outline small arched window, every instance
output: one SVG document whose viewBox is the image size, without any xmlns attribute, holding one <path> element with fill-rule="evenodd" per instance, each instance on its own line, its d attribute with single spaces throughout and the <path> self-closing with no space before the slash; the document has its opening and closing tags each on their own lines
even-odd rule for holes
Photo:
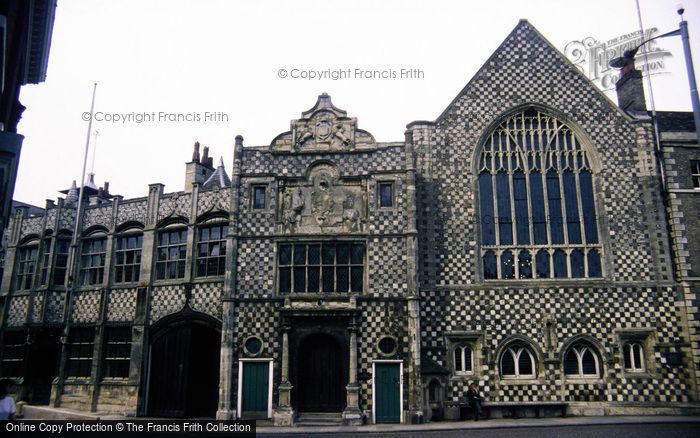
<svg viewBox="0 0 700 438">
<path fill-rule="evenodd" d="M 501 355 L 499 363 L 500 367 L 501 376 L 505 378 L 535 378 L 536 374 L 536 365 L 535 356 L 529 348 L 523 344 L 519 343 L 515 343 L 505 348 Z"/>
<path fill-rule="evenodd" d="M 468 374 L 473 372 L 473 357 L 472 350 L 469 346 L 465 345 L 458 345 L 453 349 L 454 369 L 456 374 Z"/>
<path fill-rule="evenodd" d="M 569 377 L 599 377 L 600 371 L 598 356 L 593 348 L 587 344 L 583 343 L 576 343 L 569 348 L 565 354 L 564 359 L 564 368 L 565 374 Z"/>
<path fill-rule="evenodd" d="M 573 130 L 555 117 L 532 108 L 504 119 L 484 143 L 481 153 L 477 158 L 479 203 L 481 219 L 481 252 L 484 279 L 596 278 L 602 276 L 601 263 L 602 247 L 599 242 L 592 169 L 588 153 Z"/>
<path fill-rule="evenodd" d="M 442 385 L 436 380 L 434 379 L 429 382 L 428 393 L 429 403 L 440 403 L 442 400 Z"/>
<path fill-rule="evenodd" d="M 644 357 L 644 350 L 641 344 L 636 342 L 631 342 L 624 345 L 623 350 L 625 370 L 629 372 L 645 372 Z"/>
</svg>

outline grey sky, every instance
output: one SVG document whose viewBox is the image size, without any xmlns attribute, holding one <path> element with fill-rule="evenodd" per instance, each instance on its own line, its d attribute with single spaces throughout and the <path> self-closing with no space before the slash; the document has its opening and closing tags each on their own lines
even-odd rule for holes
<svg viewBox="0 0 700 438">
<path fill-rule="evenodd" d="M 96 111 L 104 114 L 92 127 L 100 132 L 95 160 L 96 182 L 110 181 L 110 192 L 128 197 L 147 196 L 147 183 L 164 182 L 167 192 L 183 190 L 184 164 L 190 158 L 193 141 L 209 146 L 216 162 L 222 155 L 230 172 L 234 136 L 244 135 L 246 145 L 268 145 L 277 134 L 289 129 L 289 122 L 314 104 L 319 93 L 328 91 L 337 107 L 344 109 L 380 141 L 401 141 L 406 124 L 414 120 L 433 120 L 439 115 L 522 18 L 526 18 L 563 53 L 568 42 L 589 37 L 604 41 L 639 30 L 634 0 L 553 1 L 537 0 L 473 2 L 441 1 L 140 1 L 64 0 L 58 4 L 46 83 L 22 88 L 21 102 L 28 107 L 18 128 L 25 138 L 14 199 L 42 206 L 80 176 L 87 125 L 81 115 L 89 109 L 93 81 L 98 83 Z M 664 59 L 664 73 L 651 78 L 658 110 L 690 110 L 689 92 L 680 37 L 660 40 L 657 45 L 673 55 Z M 399 75 L 402 68 L 422 70 L 423 78 L 311 80 L 278 77 L 280 69 L 322 70 L 331 69 L 394 70 Z M 660 34 L 677 28 L 676 0 L 640 0 L 645 27 L 657 27 Z M 700 69 L 700 3 L 685 1 L 696 69 Z M 156 121 L 107 122 L 105 114 L 154 113 Z M 158 121 L 160 113 L 189 115 L 193 122 Z M 207 121 L 205 112 L 226 114 Z"/>
</svg>

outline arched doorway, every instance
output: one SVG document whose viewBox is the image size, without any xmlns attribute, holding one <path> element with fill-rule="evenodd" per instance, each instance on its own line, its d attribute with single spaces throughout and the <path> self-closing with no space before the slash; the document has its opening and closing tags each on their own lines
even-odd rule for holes
<svg viewBox="0 0 700 438">
<path fill-rule="evenodd" d="M 189 418 L 194 417 L 215 417 L 218 399 L 221 333 L 221 325 L 219 321 L 207 315 L 187 309 L 164 318 L 151 327 L 150 352 L 147 403 L 147 415 L 159 417 Z"/>
<path fill-rule="evenodd" d="M 297 407 L 300 412 L 337 412 L 342 411 L 345 405 L 345 387 L 347 383 L 343 367 L 344 363 L 341 346 L 335 338 L 329 334 L 317 333 L 305 337 L 301 342 L 297 357 Z"/>
</svg>

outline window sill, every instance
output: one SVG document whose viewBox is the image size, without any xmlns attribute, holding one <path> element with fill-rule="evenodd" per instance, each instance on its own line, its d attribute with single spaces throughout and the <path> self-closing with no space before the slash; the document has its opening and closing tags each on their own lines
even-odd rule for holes
<svg viewBox="0 0 700 438">
<path fill-rule="evenodd" d="M 65 380 L 65 384 L 70 385 L 90 385 L 93 383 L 91 379 L 87 377 L 67 377 Z"/>
<path fill-rule="evenodd" d="M 521 378 L 515 377 L 501 377 L 500 382 L 505 385 L 538 385 L 544 383 L 544 379 L 533 377 L 525 377 Z"/>
<path fill-rule="evenodd" d="M 76 285 L 75 290 L 79 292 L 98 291 L 107 287 L 103 284 L 96 284 L 94 285 L 87 285 L 77 286 Z"/>
<path fill-rule="evenodd" d="M 580 376 L 566 376 L 565 383 L 574 384 L 600 384 L 605 382 L 601 377 L 597 376 L 584 377 Z"/>
<path fill-rule="evenodd" d="M 219 275 L 217 276 L 206 276 L 196 277 L 191 281 L 194 283 L 202 283 L 215 282 L 219 282 L 224 281 L 225 277 L 225 275 Z"/>
<path fill-rule="evenodd" d="M 111 285 L 111 289 L 117 289 L 132 288 L 141 286 L 139 281 L 134 281 L 136 282 L 120 282 L 118 283 L 116 282 Z"/>
<path fill-rule="evenodd" d="M 632 371 L 624 370 L 623 375 L 625 379 L 650 379 L 655 378 L 654 374 L 651 373 L 647 371 Z"/>
<path fill-rule="evenodd" d="M 550 285 L 579 285 L 583 282 L 589 285 L 607 285 L 608 283 L 605 277 L 597 277 L 593 278 L 548 278 L 526 279 L 486 279 L 482 280 L 482 284 L 486 284 L 492 286 L 501 286 L 506 287 L 511 286 L 515 287 L 527 285 L 537 285 L 543 283 Z"/>
<path fill-rule="evenodd" d="M 155 286 L 179 285 L 183 285 L 186 281 L 184 277 L 183 278 L 177 279 L 171 279 L 153 280 L 152 284 Z"/>
<path fill-rule="evenodd" d="M 100 384 L 105 385 L 126 386 L 130 385 L 131 383 L 128 377 L 121 378 L 115 377 L 104 377 L 100 383 Z"/>
<path fill-rule="evenodd" d="M 472 379 L 474 377 L 474 373 L 475 372 L 472 371 L 468 372 L 456 372 L 450 377 L 450 381 L 460 381 Z"/>
</svg>

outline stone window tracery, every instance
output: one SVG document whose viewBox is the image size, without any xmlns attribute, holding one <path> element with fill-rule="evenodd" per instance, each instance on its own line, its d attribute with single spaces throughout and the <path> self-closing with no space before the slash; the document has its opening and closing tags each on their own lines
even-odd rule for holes
<svg viewBox="0 0 700 438">
<path fill-rule="evenodd" d="M 535 378 L 536 374 L 536 364 L 535 357 L 528 347 L 520 343 L 514 343 L 508 347 L 502 352 L 499 363 L 500 365 L 501 377 L 508 378 Z"/>
<path fill-rule="evenodd" d="M 484 279 L 602 278 L 602 246 L 599 241 L 594 194 L 594 181 L 589 156 L 577 136 L 568 126 L 552 116 L 534 109 L 530 109 L 504 120 L 487 139 L 478 158 L 478 187 L 480 200 L 481 252 Z"/>
<path fill-rule="evenodd" d="M 564 372 L 569 377 L 595 377 L 599 376 L 599 360 L 595 350 L 585 343 L 577 343 L 568 349 L 564 357 Z"/>
</svg>

